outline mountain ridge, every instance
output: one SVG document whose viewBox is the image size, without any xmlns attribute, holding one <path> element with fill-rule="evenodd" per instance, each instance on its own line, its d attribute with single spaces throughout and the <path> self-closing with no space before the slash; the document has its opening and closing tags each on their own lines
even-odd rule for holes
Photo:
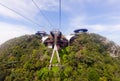
<svg viewBox="0 0 120 81">
<path fill-rule="evenodd" d="M 106 40 L 106 38 L 101 36 L 97 34 L 92 33 L 88 34 L 89 33 L 82 33 L 84 34 L 77 35 L 75 40 L 71 42 L 70 46 L 60 49 L 59 51 L 61 62 L 61 63 L 63 66 L 62 68 L 56 67 L 52 67 L 52 71 L 48 69 L 50 58 L 52 53 L 52 49 L 48 48 L 43 44 L 42 45 L 41 36 L 37 35 L 29 35 L 21 36 L 21 37 L 10 40 L 10 42 L 8 41 L 1 46 L 0 51 L 2 51 L 2 53 L 0 55 L 0 65 L 1 69 L 0 76 L 0 80 L 5 81 L 74 81 L 72 80 L 79 81 L 119 81 L 120 79 L 120 68 L 119 70 L 120 64 L 120 59 L 118 55 L 116 58 L 114 58 L 110 56 L 111 48 L 114 44 L 114 42 L 109 41 L 105 42 Z M 54 62 L 56 62 L 56 59 L 54 59 Z"/>
</svg>

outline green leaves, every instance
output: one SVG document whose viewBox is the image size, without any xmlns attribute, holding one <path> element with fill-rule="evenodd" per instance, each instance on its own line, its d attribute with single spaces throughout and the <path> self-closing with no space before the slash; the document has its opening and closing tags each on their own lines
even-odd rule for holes
<svg viewBox="0 0 120 81">
<path fill-rule="evenodd" d="M 35 35 L 27 36 L 23 36 L 19 38 L 13 39 L 9 42 L 9 41 L 2 46 L 2 49 L 0 48 L 2 51 L 2 54 L 0 54 L 0 81 L 120 81 L 120 58 L 111 58 L 108 52 L 109 49 L 111 44 L 104 43 L 100 40 L 102 39 L 103 41 L 105 38 L 95 34 L 79 34 L 73 42 L 72 40 L 71 46 L 69 46 L 60 50 L 59 51 L 61 62 L 62 67 L 53 66 L 50 71 L 48 68 L 49 66 L 50 56 L 51 58 L 52 49 L 50 49 L 44 46 L 45 45 L 41 43 L 41 37 Z M 54 63 L 56 63 L 56 59 L 54 59 Z"/>
<path fill-rule="evenodd" d="M 49 72 L 48 68 L 43 68 L 39 71 L 37 71 L 37 75 L 39 79 L 40 80 L 44 81 L 45 79 L 46 81 L 49 76 Z"/>
<path fill-rule="evenodd" d="M 89 68 L 87 74 L 88 72 L 88 80 L 91 81 L 99 81 L 100 77 L 99 73 L 93 68 Z"/>
</svg>

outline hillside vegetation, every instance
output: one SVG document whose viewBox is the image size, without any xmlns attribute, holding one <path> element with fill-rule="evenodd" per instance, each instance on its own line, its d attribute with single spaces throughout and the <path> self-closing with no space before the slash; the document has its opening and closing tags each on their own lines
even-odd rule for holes
<svg viewBox="0 0 120 81">
<path fill-rule="evenodd" d="M 119 57 L 115 58 L 111 57 L 110 54 L 110 50 L 111 46 L 115 43 L 111 42 L 106 42 L 104 37 L 101 36 L 96 34 L 83 34 L 85 33 L 78 35 L 75 40 L 71 43 L 71 45 L 60 50 L 59 50 L 61 62 L 62 67 L 55 67 L 55 66 L 50 70 L 48 69 L 50 57 L 51 57 L 52 49 L 50 49 L 44 46 L 41 42 L 41 37 L 36 35 L 27 35 L 10 40 L 0 46 L 0 81 L 120 81 L 120 59 Z M 56 60 L 54 57 L 54 61 L 56 64 Z"/>
</svg>

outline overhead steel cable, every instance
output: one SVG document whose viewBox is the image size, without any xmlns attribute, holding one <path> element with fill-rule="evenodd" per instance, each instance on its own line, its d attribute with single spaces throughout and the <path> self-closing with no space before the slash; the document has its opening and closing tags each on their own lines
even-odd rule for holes
<svg viewBox="0 0 120 81">
<path fill-rule="evenodd" d="M 50 21 L 41 10 L 40 8 L 34 0 L 31 1 L 34 3 L 34 4 L 39 10 L 41 14 L 46 20 L 50 25 L 52 27 L 53 27 L 52 23 Z"/>
<path fill-rule="evenodd" d="M 0 5 L 10 10 L 20 16 L 34 24 L 36 24 L 38 26 L 42 28 L 44 26 L 41 27 L 41 25 L 29 18 L 16 11 L 3 4 L 1 2 Z"/>
<path fill-rule="evenodd" d="M 61 27 L 61 0 L 59 0 L 59 30 Z"/>
</svg>

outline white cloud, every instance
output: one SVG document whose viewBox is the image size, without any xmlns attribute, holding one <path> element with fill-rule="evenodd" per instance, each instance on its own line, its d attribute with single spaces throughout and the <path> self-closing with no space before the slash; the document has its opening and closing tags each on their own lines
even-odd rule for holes
<svg viewBox="0 0 120 81">
<path fill-rule="evenodd" d="M 86 29 L 87 28 L 94 32 L 103 32 L 107 30 L 106 26 L 101 25 L 97 24 L 98 25 L 86 25 Z"/>
<path fill-rule="evenodd" d="M 2 22 L 0 22 L 0 44 L 1 44 L 10 39 L 16 37 L 27 34 L 31 34 L 35 32 L 35 31 L 27 27 L 20 25 L 15 25 Z"/>
<path fill-rule="evenodd" d="M 72 17 L 69 23 L 70 26 L 69 29 L 73 30 L 81 28 L 86 28 L 90 31 L 88 32 L 97 33 L 108 38 L 108 39 L 113 41 L 120 45 L 120 38 L 119 40 L 120 36 L 120 24 L 119 23 L 115 24 L 110 23 L 106 24 L 99 24 L 99 22 L 95 24 L 86 24 L 86 20 L 88 19 L 85 15 L 81 17 L 82 16 L 80 16 L 73 18 Z"/>
<path fill-rule="evenodd" d="M 86 3 L 100 3 L 100 2 L 104 4 L 105 3 L 114 4 L 118 4 L 116 3 L 120 2 L 119 0 L 70 0 L 70 2 L 77 2 L 78 4 L 78 2 L 83 4 Z"/>
<path fill-rule="evenodd" d="M 0 0 L 0 4 L 1 3 L 5 5 L 11 9 L 14 10 L 19 13 L 25 16 L 26 17 L 31 19 L 36 22 L 40 23 L 40 20 L 43 18 L 39 15 L 42 15 L 38 13 L 40 12 L 38 8 L 33 4 L 32 0 L 27 1 L 29 0 Z M 28 27 L 21 25 L 14 25 L 17 23 L 11 24 L 7 23 L 10 21 L 8 20 L 4 21 L 6 22 L 0 22 L 0 44 L 4 42 L 9 39 L 20 36 L 20 35 L 29 34 L 30 34 L 36 31 L 34 31 Z M 37 3 L 41 10 L 48 11 L 53 11 L 57 10 L 58 6 L 58 1 L 56 0 L 33 0 Z M 10 17 L 12 23 L 12 19 L 16 19 L 21 21 L 19 22 L 24 22 L 23 18 L 10 10 L 0 5 L 0 17 L 4 17 L 9 19 Z M 41 18 L 39 18 L 40 16 Z"/>
<path fill-rule="evenodd" d="M 0 3 L 1 3 L 12 9 L 21 14 L 29 18 L 34 19 L 37 14 L 39 13 L 39 9 L 33 4 L 32 0 L 27 1 L 29 0 L 1 0 Z M 52 10 L 56 10 L 57 7 L 58 9 L 58 2 L 55 0 L 34 0 L 38 5 L 39 6 L 41 10 L 52 11 Z M 15 13 L 0 5 L 0 15 L 5 16 L 3 17 L 8 17 L 16 19 L 20 19 L 19 20 L 23 17 L 21 17 Z"/>
<path fill-rule="evenodd" d="M 78 27 L 84 25 L 85 23 L 86 16 L 84 15 L 80 16 L 78 16 L 70 19 L 69 24 L 70 22 L 70 26 Z"/>
<path fill-rule="evenodd" d="M 37 3 L 41 9 L 42 10 L 50 11 L 55 10 L 56 10 L 57 7 L 58 9 L 58 2 L 60 1 L 56 0 L 34 0 L 36 3 L 37 1 Z"/>
<path fill-rule="evenodd" d="M 116 33 L 115 32 L 119 32 L 120 30 L 120 25 L 118 22 L 120 21 L 119 12 L 120 14 L 118 7 L 120 8 L 119 5 L 120 0 L 71 0 L 65 1 L 67 0 L 62 0 L 62 10 L 64 10 L 62 15 L 68 15 L 64 17 L 69 17 L 68 20 L 70 19 L 69 23 L 67 22 L 65 22 L 63 23 L 71 27 L 67 30 L 71 31 L 75 29 L 76 28 L 87 28 L 92 32 L 98 33 L 109 37 L 109 34 L 114 32 L 112 35 L 113 37 L 117 36 L 116 38 L 112 38 L 114 39 L 118 38 L 118 34 Z M 15 10 L 20 13 L 27 17 L 32 19 L 37 22 L 40 23 L 41 19 L 43 23 L 43 20 L 41 16 L 40 17 L 39 11 L 32 2 L 32 0 L 0 0 L 0 2 L 1 2 L 12 9 Z M 20 35 L 22 34 L 18 31 L 23 31 L 27 33 L 28 33 L 32 30 L 27 30 L 30 28 L 23 26 L 15 25 L 4 23 L 1 22 L 0 25 L 1 25 L 0 29 L 0 34 L 4 34 L 0 36 L 0 37 L 4 38 L 0 40 L 1 43 L 1 40 L 6 39 L 14 35 L 13 34 L 13 33 L 17 33 L 15 34 Z M 52 14 L 56 14 L 57 11 L 58 13 L 58 1 L 60 0 L 34 0 L 39 6 L 41 10 L 46 11 L 54 12 Z M 0 7 L 0 16 L 5 17 L 9 17 L 15 19 L 22 20 L 24 19 L 13 12 L 1 6 Z M 112 24 L 112 21 L 116 23 L 114 24 Z M 107 34 L 106 34 L 102 32 L 107 32 Z M 11 36 L 7 37 L 8 33 L 9 35 Z M 1 30 L 4 30 L 3 33 Z M 67 21 L 67 18 L 63 18 L 66 19 Z M 12 34 L 10 34 L 11 32 L 12 31 L 12 33 Z M 55 24 L 57 22 L 56 20 Z M 51 15 L 51 13 L 49 14 Z M 12 30 L 14 30 L 13 32 Z M 106 23 L 108 24 L 105 24 Z M 5 32 L 6 31 L 8 32 Z"/>
<path fill-rule="evenodd" d="M 30 13 L 32 14 L 30 14 L 31 16 L 31 18 L 33 14 L 31 13 L 35 12 L 36 10 L 29 2 L 25 2 L 25 0 L 4 0 L 0 1 L 0 3 L 1 3 L 14 10 L 17 12 L 18 12 L 24 15 L 28 15 Z M 20 19 L 20 16 L 13 12 L 4 7 L 0 6 L 0 15 L 4 16 L 7 17 L 5 16 L 17 19 Z"/>
<path fill-rule="evenodd" d="M 106 0 L 106 1 L 109 5 L 114 4 L 119 4 L 120 2 L 119 0 Z"/>
</svg>

